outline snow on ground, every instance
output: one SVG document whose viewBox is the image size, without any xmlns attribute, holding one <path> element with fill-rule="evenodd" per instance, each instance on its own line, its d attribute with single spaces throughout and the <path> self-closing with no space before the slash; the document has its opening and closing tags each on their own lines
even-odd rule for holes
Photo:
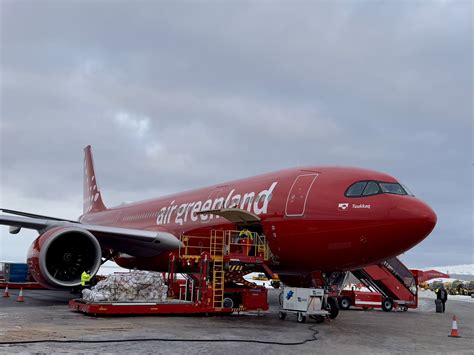
<svg viewBox="0 0 474 355">
<path fill-rule="evenodd" d="M 474 264 L 462 264 L 462 265 L 440 266 L 435 266 L 421 269 L 425 271 L 430 270 L 437 270 L 437 271 L 449 274 L 474 275 Z"/>
<path fill-rule="evenodd" d="M 461 295 L 448 295 L 448 302 L 451 300 L 467 302 L 472 303 L 474 303 L 474 298 L 469 296 Z M 420 298 L 436 299 L 436 295 L 434 291 L 420 289 L 418 294 Z"/>
<path fill-rule="evenodd" d="M 430 284 L 434 282 L 451 283 L 454 281 L 458 280 L 460 279 L 454 278 L 434 278 L 436 279 L 431 279 L 426 282 L 429 284 Z"/>
</svg>

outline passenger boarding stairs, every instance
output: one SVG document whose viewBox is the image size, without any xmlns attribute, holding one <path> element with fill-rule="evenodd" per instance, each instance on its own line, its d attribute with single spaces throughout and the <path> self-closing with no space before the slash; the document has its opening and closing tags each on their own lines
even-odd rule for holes
<svg viewBox="0 0 474 355">
<path fill-rule="evenodd" d="M 352 274 L 362 282 L 369 290 L 380 293 L 386 298 L 390 298 L 398 304 L 413 307 L 417 307 L 417 282 L 415 277 L 410 271 L 398 258 L 395 257 L 376 265 L 373 265 L 360 269 L 352 271 Z"/>
</svg>

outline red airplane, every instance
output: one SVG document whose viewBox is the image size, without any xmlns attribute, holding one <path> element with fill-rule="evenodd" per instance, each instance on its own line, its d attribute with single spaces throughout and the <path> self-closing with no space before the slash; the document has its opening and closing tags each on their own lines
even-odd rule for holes
<svg viewBox="0 0 474 355">
<path fill-rule="evenodd" d="M 10 225 L 10 233 L 17 234 L 21 228 L 36 229 L 40 235 L 31 245 L 28 256 L 31 273 L 38 282 L 50 288 L 79 286 L 81 273 L 88 269 L 95 275 L 104 259 L 112 259 L 120 266 L 147 270 L 166 271 L 168 267 L 168 254 L 180 247 L 179 237 L 183 234 L 209 236 L 212 229 L 228 230 L 245 227 L 265 235 L 273 257 L 272 271 L 278 272 L 284 282 L 291 284 L 291 277 L 311 274 L 316 271 L 327 273 L 353 270 L 389 259 L 410 249 L 429 235 L 436 223 L 436 215 L 429 206 L 415 197 L 392 176 L 379 172 L 357 168 L 320 166 L 288 169 L 140 202 L 106 208 L 97 184 L 90 146 L 85 147 L 84 171 L 84 214 L 74 221 L 3 209 L 6 214 L 0 215 L 0 224 Z"/>
</svg>

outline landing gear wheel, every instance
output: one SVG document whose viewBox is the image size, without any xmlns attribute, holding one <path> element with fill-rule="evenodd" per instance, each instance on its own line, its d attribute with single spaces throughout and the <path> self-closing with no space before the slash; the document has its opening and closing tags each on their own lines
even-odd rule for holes
<svg viewBox="0 0 474 355">
<path fill-rule="evenodd" d="M 339 312 L 339 308 L 338 303 L 334 297 L 328 297 L 327 302 L 327 309 L 329 312 L 329 317 L 330 319 L 334 319 L 338 316 Z"/>
<path fill-rule="evenodd" d="M 285 320 L 286 316 L 286 313 L 281 311 L 279 313 L 279 319 L 281 320 Z"/>
<path fill-rule="evenodd" d="M 298 312 L 297 315 L 297 322 L 300 323 L 305 323 L 306 319 L 306 317 L 302 312 Z"/>
<path fill-rule="evenodd" d="M 387 297 L 388 298 L 383 299 L 382 303 L 382 307 L 383 311 L 388 312 L 390 312 L 393 308 L 393 301 L 392 299 Z"/>
<path fill-rule="evenodd" d="M 349 297 L 345 296 L 339 300 L 339 303 L 340 309 L 345 310 L 349 309 L 351 305 L 351 299 Z"/>
<path fill-rule="evenodd" d="M 223 304 L 223 308 L 234 308 L 234 300 L 233 302 L 232 298 L 226 297 L 225 299 L 224 297 Z"/>
<path fill-rule="evenodd" d="M 399 307 L 401 311 L 406 312 L 408 309 L 409 308 L 405 305 L 402 305 Z"/>
</svg>

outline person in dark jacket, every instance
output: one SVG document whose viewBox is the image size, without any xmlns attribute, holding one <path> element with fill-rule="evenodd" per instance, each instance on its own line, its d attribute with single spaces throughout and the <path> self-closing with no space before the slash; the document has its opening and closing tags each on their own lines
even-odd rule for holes
<svg viewBox="0 0 474 355">
<path fill-rule="evenodd" d="M 445 312 L 445 304 L 447 300 L 448 296 L 448 294 L 443 284 L 442 284 L 440 288 L 437 292 L 437 299 L 441 300 L 442 303 L 443 313 Z"/>
</svg>

